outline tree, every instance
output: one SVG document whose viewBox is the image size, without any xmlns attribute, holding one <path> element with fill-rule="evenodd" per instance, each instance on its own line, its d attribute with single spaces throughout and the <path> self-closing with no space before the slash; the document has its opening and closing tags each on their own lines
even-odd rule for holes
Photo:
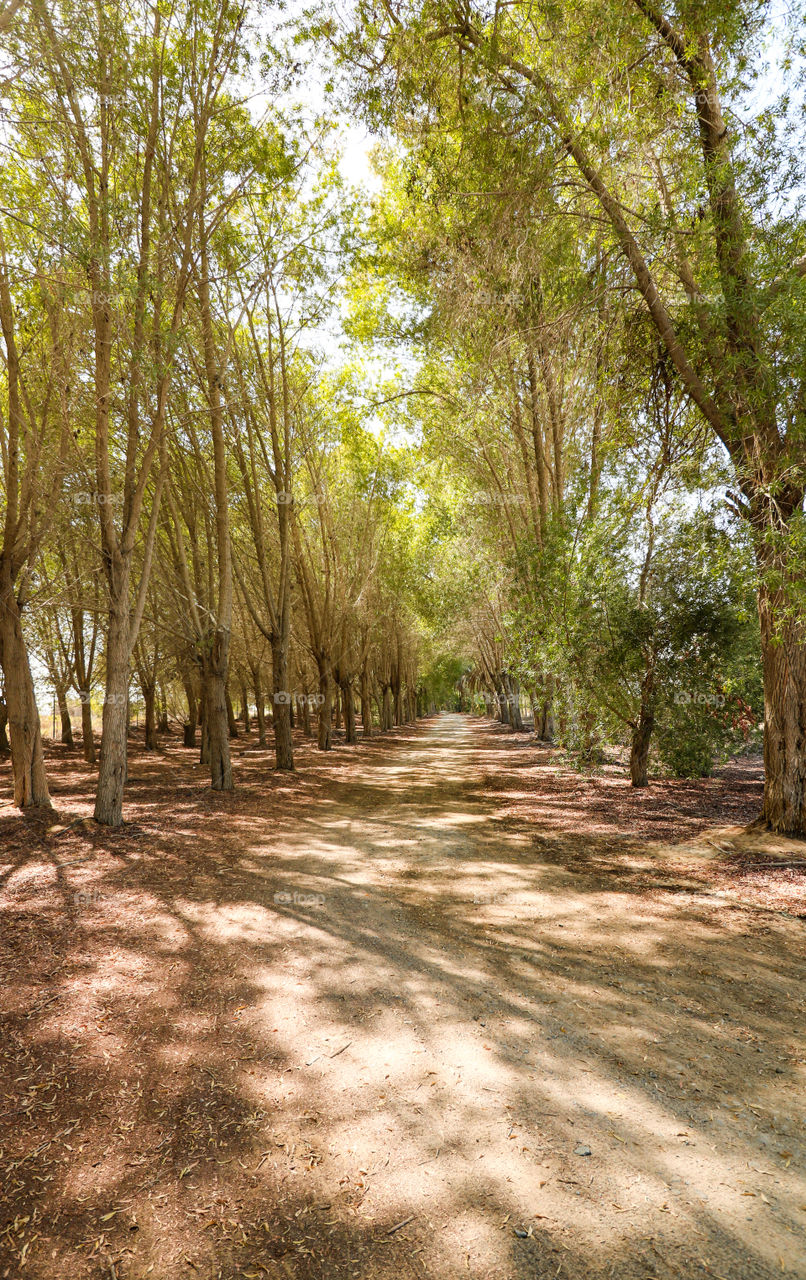
<svg viewBox="0 0 806 1280">
<path fill-rule="evenodd" d="M 466 138 L 491 132 L 502 137 L 514 121 L 549 167 L 532 166 L 526 181 L 572 184 L 564 213 L 606 223 L 612 274 L 621 274 L 617 250 L 686 394 L 730 457 L 735 476 L 735 503 L 754 541 L 765 692 L 765 786 L 762 820 L 776 831 L 806 833 L 806 656 L 802 618 L 793 606 L 800 566 L 795 552 L 806 484 L 803 402 L 804 366 L 802 220 L 774 213 L 770 197 L 803 181 L 794 146 L 785 155 L 776 136 L 774 110 L 750 115 L 742 100 L 745 70 L 756 56 L 765 10 L 740 1 L 726 6 L 703 5 L 668 17 L 650 0 L 624 0 L 606 7 L 596 0 L 574 8 L 542 10 L 521 2 L 484 11 L 470 6 L 385 4 L 382 18 L 361 5 L 358 22 L 341 44 L 347 56 L 400 72 L 397 104 L 376 85 L 363 99 L 377 115 L 405 109 L 426 139 L 436 114 L 442 131 Z M 435 57 L 417 65 L 414 55 L 425 44 Z M 743 118 L 741 148 L 735 122 Z"/>
</svg>

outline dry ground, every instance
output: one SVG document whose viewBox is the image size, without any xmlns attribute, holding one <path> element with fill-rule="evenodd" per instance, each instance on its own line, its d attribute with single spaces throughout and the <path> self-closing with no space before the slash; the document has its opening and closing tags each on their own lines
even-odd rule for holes
<svg viewBox="0 0 806 1280">
<path fill-rule="evenodd" d="M 612 768 L 589 780 L 564 768 L 556 753 L 481 720 L 446 715 L 326 758 L 305 747 L 298 776 L 273 776 L 268 753 L 236 743 L 236 794 L 211 796 L 192 753 L 171 742 L 156 756 L 134 751 L 124 829 L 111 833 L 79 820 L 91 812 L 93 772 L 69 752 L 50 750 L 59 824 L 18 817 L 9 804 L 7 766 L 0 773 L 1 974 L 5 1029 L 0 1042 L 0 1276 L 16 1280 L 216 1280 L 344 1280 L 699 1277 L 739 1280 L 806 1275 L 806 1088 L 806 896 L 803 866 L 770 870 L 771 860 L 804 861 L 804 846 L 738 834 L 759 806 L 759 768 L 745 763 L 702 783 L 666 783 L 635 794 Z"/>
</svg>

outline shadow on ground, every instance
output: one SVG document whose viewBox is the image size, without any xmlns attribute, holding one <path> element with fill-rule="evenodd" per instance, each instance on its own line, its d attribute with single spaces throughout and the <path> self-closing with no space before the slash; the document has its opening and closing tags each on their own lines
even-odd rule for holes
<svg viewBox="0 0 806 1280">
<path fill-rule="evenodd" d="M 118 834 L 68 824 L 88 811 L 92 772 L 76 763 L 60 789 L 70 805 L 56 833 L 3 816 L 3 997 L 0 1276 L 176 1280 L 180 1277 L 392 1278 L 667 1277 L 709 1275 L 737 1280 L 804 1274 L 804 928 L 799 920 L 714 901 L 683 874 L 670 875 L 637 839 L 595 812 L 600 794 L 555 795 L 552 758 L 484 723 L 448 715 L 310 766 L 300 778 L 273 778 L 261 752 L 240 760 L 242 788 L 234 797 L 212 797 L 182 749 L 134 760 L 127 809 L 133 822 Z M 657 838 L 670 822 L 666 795 L 635 802 Z M 688 835 L 697 814 L 682 814 L 677 832 Z"/>
</svg>

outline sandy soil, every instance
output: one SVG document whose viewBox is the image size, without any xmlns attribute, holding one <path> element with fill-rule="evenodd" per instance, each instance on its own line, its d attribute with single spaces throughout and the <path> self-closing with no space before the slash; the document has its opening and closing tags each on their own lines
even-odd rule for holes
<svg viewBox="0 0 806 1280">
<path fill-rule="evenodd" d="M 320 1278 L 633 1278 L 806 1276 L 806 989 L 806 894 L 803 867 L 770 870 L 771 855 L 797 863 L 798 846 L 771 849 L 738 832 L 758 808 L 759 771 L 745 764 L 703 783 L 663 784 L 636 795 L 612 769 L 591 780 L 565 770 L 556 754 L 483 721 L 447 715 L 326 758 L 305 747 L 299 776 L 273 776 L 268 755 L 240 742 L 235 796 L 212 796 L 191 753 L 172 743 L 159 755 L 134 754 L 124 829 L 108 833 L 81 819 L 91 812 L 92 772 L 69 753 L 51 752 L 60 822 L 18 818 L 7 802 L 7 771 L 0 789 L 2 1039 L 0 1043 L 0 1276 L 10 1280 Z"/>
</svg>

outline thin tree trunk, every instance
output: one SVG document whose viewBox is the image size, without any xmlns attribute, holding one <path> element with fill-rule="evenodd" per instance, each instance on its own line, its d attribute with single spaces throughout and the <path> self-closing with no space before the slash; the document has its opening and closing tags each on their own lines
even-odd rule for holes
<svg viewBox="0 0 806 1280">
<path fill-rule="evenodd" d="M 210 745 L 209 718 L 207 710 L 207 700 L 206 685 L 203 671 L 202 674 L 200 704 L 200 751 L 199 764 L 210 764 Z"/>
<path fill-rule="evenodd" d="M 197 716 L 197 702 L 194 689 L 189 680 L 184 680 L 183 685 L 188 707 L 187 719 L 183 725 L 183 745 L 188 748 L 194 748 L 196 740 Z"/>
<path fill-rule="evenodd" d="M 498 672 L 495 677 L 495 684 L 498 701 L 498 718 L 503 725 L 509 726 L 511 722 L 510 713 L 509 701 L 502 675 Z"/>
<path fill-rule="evenodd" d="M 249 734 L 251 730 L 250 718 L 247 687 L 245 680 L 241 680 L 241 694 L 242 720 L 245 734 Z"/>
<path fill-rule="evenodd" d="M 369 676 L 365 665 L 361 672 L 360 683 L 361 716 L 362 726 L 362 738 L 367 739 L 372 737 L 372 710 L 370 693 Z"/>
<path fill-rule="evenodd" d="M 260 746 L 266 746 L 266 722 L 264 696 L 259 669 L 253 669 L 252 672 L 256 711 L 256 717 L 258 732 L 258 741 Z"/>
<path fill-rule="evenodd" d="M 5 700 L 0 697 L 0 754 L 6 754 L 10 753 L 10 744 L 6 732 L 8 720 L 7 706 Z"/>
<path fill-rule="evenodd" d="M 332 727 L 331 723 L 332 711 L 332 678 L 330 664 L 323 659 L 319 664 L 319 692 L 321 700 L 319 711 L 318 734 L 318 748 L 323 751 L 330 750 L 332 745 Z"/>
<path fill-rule="evenodd" d="M 346 743 L 353 744 L 357 742 L 354 696 L 351 681 L 343 680 L 341 686 L 342 702 L 344 715 L 345 733 Z"/>
<path fill-rule="evenodd" d="M 654 727 L 654 712 L 649 704 L 643 703 L 640 710 L 639 717 L 632 729 L 630 760 L 630 769 L 631 787 L 642 788 L 648 786 L 648 764 L 651 735 Z"/>
<path fill-rule="evenodd" d="M 22 631 L 19 607 L 8 572 L 4 572 L 0 581 L 0 662 L 3 666 L 14 790 L 14 804 L 20 808 L 35 806 L 51 806 L 45 770 L 40 722 L 26 646 Z"/>
<path fill-rule="evenodd" d="M 145 750 L 152 751 L 157 749 L 156 724 L 156 687 L 154 683 L 146 681 L 141 683 L 145 707 L 144 738 Z"/>
<path fill-rule="evenodd" d="M 67 699 L 67 691 L 64 685 L 57 683 L 55 689 L 60 718 L 60 737 L 62 744 L 72 748 L 74 744 L 73 731 Z"/>
<path fill-rule="evenodd" d="M 303 732 L 306 738 L 313 737 L 310 710 L 310 702 L 309 695 L 304 693 L 301 706 L 302 716 Z"/>
<path fill-rule="evenodd" d="M 273 710 L 276 768 L 280 770 L 293 771 L 294 767 L 292 731 L 292 715 L 291 694 L 288 688 L 289 681 L 287 644 L 275 639 L 272 644 L 273 687 L 274 691 Z"/>
<path fill-rule="evenodd" d="M 383 717 L 381 717 L 381 728 L 383 728 L 384 732 L 394 726 L 394 717 L 391 711 L 391 685 L 384 685 L 384 704 Z"/>
<path fill-rule="evenodd" d="M 229 639 L 227 631 L 222 628 L 213 636 L 209 652 L 204 659 L 205 703 L 205 722 L 212 790 L 233 790 L 233 779 L 229 743 L 230 733 L 228 697 L 226 687 Z"/>
<path fill-rule="evenodd" d="M 339 683 L 334 683 L 334 731 L 339 732 L 342 727 L 342 703 Z"/>
<path fill-rule="evenodd" d="M 160 683 L 159 686 L 159 705 L 160 711 L 157 731 L 162 734 L 169 734 L 169 720 L 167 702 L 164 686 Z"/>
<path fill-rule="evenodd" d="M 232 702 L 228 686 L 225 685 L 225 708 L 229 737 L 234 739 L 239 737 L 239 732 Z"/>
<path fill-rule="evenodd" d="M 92 719 L 91 693 L 88 688 L 81 688 L 79 692 L 81 707 L 82 729 L 82 749 L 84 760 L 90 764 L 94 764 L 96 760 L 96 755 Z"/>
<path fill-rule="evenodd" d="M 129 577 L 128 568 L 123 568 L 115 577 L 114 589 L 110 582 L 110 611 L 106 655 L 106 675 L 98 781 L 94 814 L 95 820 L 103 825 L 115 827 L 121 825 L 123 796 L 127 773 L 127 745 L 130 644 Z"/>
</svg>

